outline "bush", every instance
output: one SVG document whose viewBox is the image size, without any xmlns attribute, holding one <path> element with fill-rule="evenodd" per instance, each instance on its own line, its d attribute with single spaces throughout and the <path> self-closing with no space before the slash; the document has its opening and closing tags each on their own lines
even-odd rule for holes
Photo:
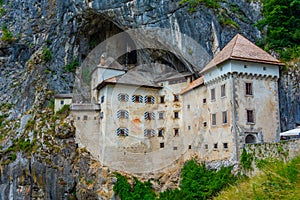
<svg viewBox="0 0 300 200">
<path fill-rule="evenodd" d="M 13 35 L 6 26 L 7 25 L 3 25 L 2 28 L 2 35 L 1 39 L 2 41 L 6 41 L 6 42 L 10 43 L 15 40 L 14 39 Z"/>
<path fill-rule="evenodd" d="M 44 47 L 42 51 L 42 60 L 45 62 L 47 62 L 51 60 L 52 58 L 52 53 L 49 48 L 45 47 Z"/>
<path fill-rule="evenodd" d="M 74 59 L 72 62 L 68 63 L 65 67 L 65 71 L 71 72 L 74 73 L 79 66 L 79 64 L 78 59 Z"/>
</svg>

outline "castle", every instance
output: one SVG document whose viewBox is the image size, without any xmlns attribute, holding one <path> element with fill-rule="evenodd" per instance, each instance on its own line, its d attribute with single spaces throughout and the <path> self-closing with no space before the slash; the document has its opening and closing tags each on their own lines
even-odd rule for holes
<svg viewBox="0 0 300 200">
<path fill-rule="evenodd" d="M 139 174 L 160 171 L 170 166 L 178 160 L 185 160 L 195 155 L 202 161 L 229 160 L 234 161 L 239 159 L 244 143 L 254 143 L 273 142 L 279 140 L 280 125 L 279 120 L 278 89 L 279 67 L 283 64 L 242 36 L 238 34 L 206 66 L 203 70 L 199 72 L 200 78 L 194 80 L 193 73 L 180 73 L 163 65 L 155 64 L 152 71 L 146 71 L 141 67 L 128 70 L 116 62 L 107 65 L 104 57 L 91 74 L 91 104 L 71 104 L 71 111 L 76 128 L 76 139 L 79 145 L 87 148 L 90 153 L 104 165 L 114 169 Z"/>
</svg>

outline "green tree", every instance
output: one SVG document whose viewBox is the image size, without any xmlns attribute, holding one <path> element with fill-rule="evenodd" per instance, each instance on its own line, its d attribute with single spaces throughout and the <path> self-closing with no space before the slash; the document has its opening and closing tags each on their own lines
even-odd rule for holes
<svg viewBox="0 0 300 200">
<path fill-rule="evenodd" d="M 282 60 L 287 60 L 299 57 L 300 49 L 299 45 L 300 43 L 300 0 L 262 0 L 263 5 L 262 12 L 265 18 L 257 23 L 258 28 L 262 30 L 266 29 L 266 38 L 259 44 L 267 50 L 272 49 L 279 53 Z"/>
</svg>

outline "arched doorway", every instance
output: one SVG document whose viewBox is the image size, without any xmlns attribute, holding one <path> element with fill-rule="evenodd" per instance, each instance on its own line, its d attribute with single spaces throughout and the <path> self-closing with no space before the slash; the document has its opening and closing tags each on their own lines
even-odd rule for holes
<svg viewBox="0 0 300 200">
<path fill-rule="evenodd" d="M 245 139 L 245 143 L 248 144 L 252 144 L 257 143 L 257 139 L 255 135 L 251 134 L 248 134 Z"/>
</svg>

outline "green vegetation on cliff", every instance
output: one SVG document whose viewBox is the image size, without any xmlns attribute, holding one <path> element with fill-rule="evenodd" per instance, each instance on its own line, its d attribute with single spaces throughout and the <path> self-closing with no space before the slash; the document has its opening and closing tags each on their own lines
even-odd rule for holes
<svg viewBox="0 0 300 200">
<path fill-rule="evenodd" d="M 257 25 L 263 32 L 265 32 L 266 36 L 263 40 L 259 41 L 259 45 L 264 47 L 267 50 L 275 50 L 280 56 L 280 60 L 287 61 L 292 59 L 299 58 L 300 54 L 300 0 L 263 0 L 262 3 L 263 3 L 262 12 L 264 16 L 264 19 L 258 22 Z"/>
<path fill-rule="evenodd" d="M 151 187 L 150 181 L 143 183 L 134 178 L 134 182 L 131 186 L 128 182 L 127 178 L 117 173 L 117 178 L 118 180 L 113 189 L 116 193 L 122 200 L 147 199 L 154 199 L 167 200 L 172 199 L 176 200 L 187 199 L 208 199 L 214 196 L 221 190 L 227 186 L 236 182 L 237 178 L 231 173 L 232 167 L 222 167 L 219 171 L 211 170 L 207 169 L 204 164 L 199 164 L 196 160 L 191 160 L 186 163 L 182 170 L 181 180 L 181 184 L 179 189 L 165 191 L 156 196 L 154 192 Z"/>
</svg>

